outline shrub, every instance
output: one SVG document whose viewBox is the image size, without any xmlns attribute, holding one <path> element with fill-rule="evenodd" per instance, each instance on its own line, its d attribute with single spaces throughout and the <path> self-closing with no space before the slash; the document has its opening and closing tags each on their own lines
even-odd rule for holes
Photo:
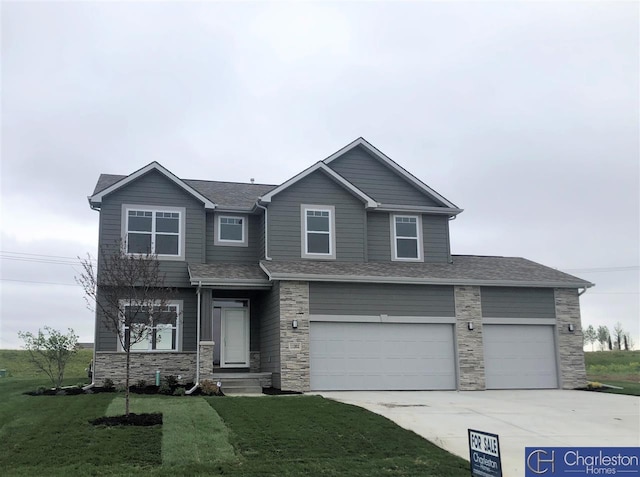
<svg viewBox="0 0 640 477">
<path fill-rule="evenodd" d="M 141 379 L 137 381 L 135 386 L 138 388 L 144 388 L 147 386 L 147 382 L 143 379 Z"/>
<path fill-rule="evenodd" d="M 185 396 L 186 392 L 185 388 L 179 387 L 175 389 L 175 390 L 173 393 L 174 396 Z"/>
<path fill-rule="evenodd" d="M 177 376 L 173 375 L 168 375 L 164 377 L 164 381 L 166 385 L 172 388 L 174 388 L 178 386 L 178 380 Z"/>
<path fill-rule="evenodd" d="M 106 390 L 114 390 L 115 388 L 114 383 L 111 379 L 107 378 L 103 381 L 103 388 Z"/>
<path fill-rule="evenodd" d="M 223 395 L 221 390 L 218 386 L 216 382 L 211 380 L 205 380 L 200 383 L 200 387 L 202 394 L 209 395 L 209 396 L 216 395 Z"/>
<path fill-rule="evenodd" d="M 172 388 L 165 382 L 166 383 L 162 383 L 158 390 L 158 391 L 160 394 L 171 395 L 173 392 Z"/>
</svg>

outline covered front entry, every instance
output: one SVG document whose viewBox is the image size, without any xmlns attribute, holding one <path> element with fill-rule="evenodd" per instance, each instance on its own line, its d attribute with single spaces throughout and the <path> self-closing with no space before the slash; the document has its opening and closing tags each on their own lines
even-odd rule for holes
<svg viewBox="0 0 640 477">
<path fill-rule="evenodd" d="M 214 351 L 214 364 L 224 368 L 249 368 L 250 356 L 250 331 L 249 308 L 249 300 L 239 300 L 226 299 L 213 301 L 213 331 L 214 341 L 220 344 Z"/>
<path fill-rule="evenodd" d="M 486 389 L 541 389 L 558 388 L 558 374 L 556 360 L 555 333 L 555 327 L 551 325 L 485 324 L 483 330 L 486 384 Z"/>
<path fill-rule="evenodd" d="M 453 325 L 442 323 L 385 323 L 329 322 L 320 321 L 310 323 L 310 386 L 312 390 L 452 390 L 456 388 L 455 360 Z"/>
</svg>

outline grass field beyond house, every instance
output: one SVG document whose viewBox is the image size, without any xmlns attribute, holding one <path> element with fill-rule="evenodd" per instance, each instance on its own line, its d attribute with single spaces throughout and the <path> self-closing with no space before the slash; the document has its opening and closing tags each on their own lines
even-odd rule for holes
<svg viewBox="0 0 640 477">
<path fill-rule="evenodd" d="M 596 352 L 585 352 L 585 362 L 588 380 L 591 381 L 623 388 L 622 390 L 614 389 L 607 390 L 607 392 L 636 395 L 640 396 L 640 351 L 598 351 Z"/>
<path fill-rule="evenodd" d="M 173 477 L 177 475 L 202 476 L 216 475 L 235 476 L 412 476 L 465 477 L 469 475 L 469 463 L 437 447 L 413 433 L 397 426 L 387 419 L 360 408 L 313 396 L 211 397 L 132 396 L 132 412 L 163 412 L 163 426 L 143 427 L 116 427 L 92 426 L 89 421 L 98 417 L 123 413 L 124 407 L 122 393 L 67 396 L 28 396 L 23 393 L 48 384 L 47 378 L 35 372 L 26 362 L 23 351 L 0 351 L 0 368 L 11 370 L 12 377 L 0 378 L 0 467 L 3 476 L 142 475 Z M 66 382 L 71 385 L 86 380 L 85 369 L 88 355 L 85 351 L 69 367 Z"/>
</svg>

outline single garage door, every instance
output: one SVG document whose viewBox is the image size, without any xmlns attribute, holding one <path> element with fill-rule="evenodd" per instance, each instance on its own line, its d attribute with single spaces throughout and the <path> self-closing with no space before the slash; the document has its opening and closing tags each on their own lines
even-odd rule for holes
<svg viewBox="0 0 640 477">
<path fill-rule="evenodd" d="M 488 324 L 483 326 L 486 385 L 487 389 L 526 389 L 557 388 L 558 384 L 554 332 L 554 327 L 546 325 L 504 325 Z"/>
<path fill-rule="evenodd" d="M 310 330 L 310 385 L 312 390 L 451 390 L 456 388 L 453 324 L 377 323 L 312 322 Z"/>
</svg>

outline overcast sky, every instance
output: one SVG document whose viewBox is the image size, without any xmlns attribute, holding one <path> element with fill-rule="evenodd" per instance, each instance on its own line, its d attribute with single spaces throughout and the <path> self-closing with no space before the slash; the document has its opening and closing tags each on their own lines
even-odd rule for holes
<svg viewBox="0 0 640 477">
<path fill-rule="evenodd" d="M 96 253 L 98 215 L 86 203 L 100 173 L 128 174 L 155 160 L 182 178 L 269 183 L 280 183 L 361 136 L 464 210 L 451 225 L 453 254 L 521 256 L 597 283 L 581 297 L 583 324 L 614 326 L 619 320 L 639 345 L 639 11 L 638 2 L 448 3 L 437 2 L 333 3 L 44 3 L 3 1 L 1 8 L 2 142 L 1 147 L 0 348 L 20 347 L 17 330 L 34 331 L 46 324 L 58 329 L 74 328 L 82 341 L 93 342 L 93 318 L 74 279 L 80 269 L 73 257 Z"/>
</svg>

